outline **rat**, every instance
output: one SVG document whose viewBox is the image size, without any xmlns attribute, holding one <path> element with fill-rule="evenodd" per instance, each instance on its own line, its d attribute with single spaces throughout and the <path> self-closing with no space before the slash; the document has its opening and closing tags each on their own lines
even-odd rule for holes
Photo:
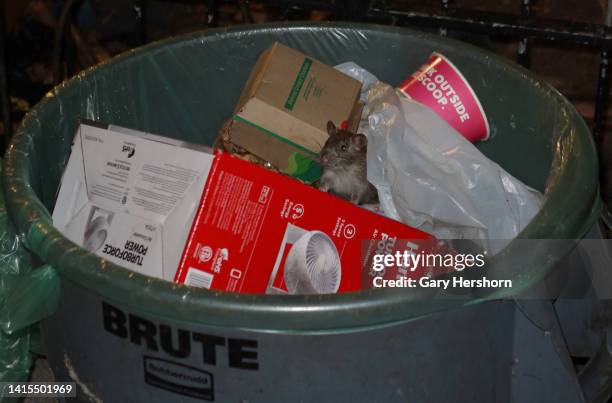
<svg viewBox="0 0 612 403">
<path fill-rule="evenodd" d="M 331 193 L 359 205 L 379 202 L 376 188 L 367 180 L 366 160 L 367 144 L 367 138 L 364 134 L 351 132 L 342 129 L 338 129 L 332 121 L 327 121 L 328 138 L 320 153 L 320 159 L 323 169 L 322 175 L 317 186 L 320 190 Z"/>
</svg>

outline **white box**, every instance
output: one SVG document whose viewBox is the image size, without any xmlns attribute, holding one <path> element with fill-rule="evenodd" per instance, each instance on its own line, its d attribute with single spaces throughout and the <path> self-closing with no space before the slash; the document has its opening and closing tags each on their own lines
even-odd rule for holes
<svg viewBox="0 0 612 403">
<path fill-rule="evenodd" d="M 115 126 L 102 126 L 96 123 L 82 121 L 74 139 L 70 156 L 63 175 L 53 215 L 53 224 L 71 241 L 112 262 L 139 273 L 172 281 L 174 277 L 213 159 L 212 150 L 206 147 Z"/>
</svg>

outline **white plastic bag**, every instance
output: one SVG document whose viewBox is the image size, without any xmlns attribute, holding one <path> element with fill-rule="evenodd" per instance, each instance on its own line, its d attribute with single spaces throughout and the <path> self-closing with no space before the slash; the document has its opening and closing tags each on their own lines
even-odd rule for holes
<svg viewBox="0 0 612 403">
<path fill-rule="evenodd" d="M 353 63 L 344 63 L 336 68 L 363 82 L 362 99 L 366 104 L 360 129 L 368 138 L 368 179 L 378 190 L 381 206 L 386 215 L 432 234 L 440 239 L 480 239 L 482 247 L 492 253 L 499 251 L 526 226 L 539 210 L 542 203 L 542 195 L 522 183 L 486 157 L 472 144 L 426 106 L 398 95 L 392 87 L 379 81 L 371 74 Z M 496 242 L 489 246 L 488 240 L 507 240 L 507 242 Z"/>
</svg>

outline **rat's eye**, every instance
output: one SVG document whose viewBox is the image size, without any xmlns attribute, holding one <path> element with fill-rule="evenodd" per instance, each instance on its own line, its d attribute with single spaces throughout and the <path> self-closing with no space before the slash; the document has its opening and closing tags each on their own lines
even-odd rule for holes
<svg viewBox="0 0 612 403">
<path fill-rule="evenodd" d="M 341 148 L 342 151 L 346 151 L 347 149 L 347 147 L 344 143 L 341 147 Z"/>
</svg>

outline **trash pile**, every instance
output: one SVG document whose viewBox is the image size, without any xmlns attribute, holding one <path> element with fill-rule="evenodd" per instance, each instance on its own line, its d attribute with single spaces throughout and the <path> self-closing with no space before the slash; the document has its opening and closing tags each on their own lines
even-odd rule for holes
<svg viewBox="0 0 612 403">
<path fill-rule="evenodd" d="M 442 55 L 434 53 L 424 65 L 396 88 L 384 83 L 359 66 L 349 62 L 334 68 L 277 42 L 259 56 L 232 115 L 220 129 L 214 149 L 98 122 L 81 121 L 67 162 L 53 214 L 54 225 L 73 242 L 106 259 L 138 273 L 196 287 L 240 293 L 294 294 L 320 294 L 356 291 L 366 287 L 371 276 L 375 255 L 438 250 L 454 253 L 440 239 L 478 239 L 482 251 L 496 253 L 488 241 L 515 238 L 540 209 L 542 196 L 519 181 L 478 151 L 472 142 L 488 140 L 490 133 L 485 113 L 472 89 L 456 67 Z M 421 266 L 409 271 L 399 265 L 386 268 L 384 278 L 431 276 L 431 268 Z"/>
</svg>

